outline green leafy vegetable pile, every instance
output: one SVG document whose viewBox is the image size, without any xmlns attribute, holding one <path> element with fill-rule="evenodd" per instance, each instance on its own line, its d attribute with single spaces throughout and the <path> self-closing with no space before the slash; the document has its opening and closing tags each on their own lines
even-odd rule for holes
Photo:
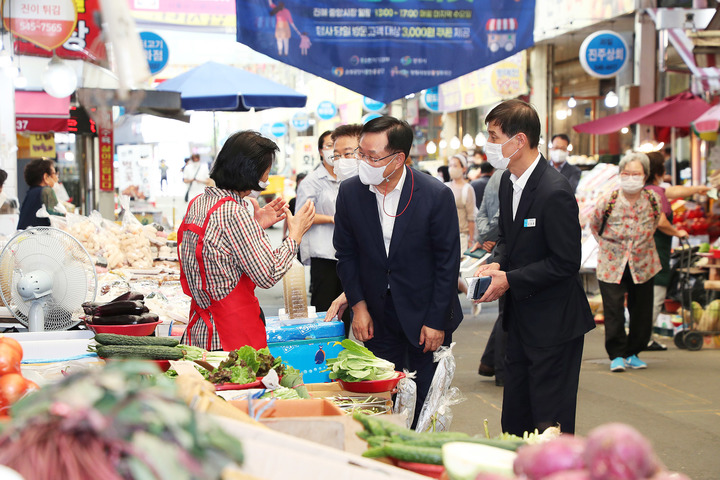
<svg viewBox="0 0 720 480">
<path fill-rule="evenodd" d="M 224 467 L 234 462 L 243 463 L 243 452 L 238 441 L 224 432 L 208 418 L 197 414 L 176 396 L 174 382 L 160 375 L 157 366 L 143 362 L 127 361 L 109 364 L 103 369 L 85 371 L 65 378 L 57 384 L 49 385 L 23 398 L 12 406 L 12 421 L 5 426 L 0 437 L 0 464 L 13 468 L 26 478 L 44 479 L 57 478 L 84 480 L 101 478 L 107 480 L 138 479 L 179 480 L 218 479 Z"/>
<path fill-rule="evenodd" d="M 346 339 L 339 343 L 345 348 L 339 353 L 337 358 L 327 359 L 326 362 L 331 373 L 329 375 L 331 379 L 338 379 L 349 382 L 369 380 L 386 380 L 392 378 L 396 375 L 394 364 L 386 360 L 378 358 L 368 349 L 349 339 Z"/>
</svg>

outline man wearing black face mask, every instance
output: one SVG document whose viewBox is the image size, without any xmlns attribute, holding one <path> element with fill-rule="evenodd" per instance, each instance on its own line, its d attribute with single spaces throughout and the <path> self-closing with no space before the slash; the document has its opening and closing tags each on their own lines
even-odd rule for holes
<svg viewBox="0 0 720 480">
<path fill-rule="evenodd" d="M 494 301 L 503 297 L 503 327 L 508 333 L 505 360 L 504 392 L 501 423 L 503 432 L 521 435 L 525 432 L 559 425 L 563 433 L 574 433 L 577 392 L 585 333 L 595 326 L 579 274 L 581 255 L 581 230 L 578 218 L 578 206 L 567 180 L 548 164 L 538 150 L 541 126 L 538 115 L 532 106 L 519 100 L 510 100 L 495 107 L 486 118 L 488 142 L 485 146 L 488 161 L 495 165 L 508 167 L 501 179 L 499 194 L 499 238 L 490 264 L 481 266 L 475 274 L 492 277 L 492 281 L 480 302 Z"/>
<path fill-rule="evenodd" d="M 549 154 L 550 158 L 549 164 L 566 177 L 570 184 L 573 192 L 575 192 L 581 176 L 581 171 L 578 167 L 567 162 L 568 154 L 568 147 L 570 144 L 570 138 L 565 134 L 557 134 L 552 137 Z"/>
<path fill-rule="evenodd" d="M 353 312 L 352 329 L 354 336 L 377 356 L 394 363 L 396 370 L 416 371 L 417 395 L 415 420 L 427 395 L 436 365 L 433 361 L 433 352 L 443 345 L 449 345 L 452 332 L 456 329 L 463 317 L 456 289 L 460 260 L 460 243 L 458 218 L 452 191 L 440 182 L 406 165 L 413 138 L 412 128 L 405 122 L 386 115 L 369 121 L 363 126 L 355 156 L 359 162 L 359 175 L 341 182 L 337 199 L 333 242 L 338 260 L 337 270 L 349 304 Z"/>
</svg>

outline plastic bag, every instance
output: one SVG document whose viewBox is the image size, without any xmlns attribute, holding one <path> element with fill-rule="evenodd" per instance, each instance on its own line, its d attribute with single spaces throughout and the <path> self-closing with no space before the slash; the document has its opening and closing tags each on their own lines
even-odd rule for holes
<svg viewBox="0 0 720 480">
<path fill-rule="evenodd" d="M 414 418 L 417 395 L 417 386 L 414 380 L 416 376 L 416 372 L 410 372 L 404 370 L 406 377 L 400 380 L 397 386 L 397 393 L 393 407 L 392 413 L 405 415 L 407 429 L 410 429 Z"/>
<path fill-rule="evenodd" d="M 456 368 L 456 363 L 452 351 L 455 341 L 448 347 L 440 347 L 434 354 L 434 359 L 438 364 L 434 375 L 426 398 L 421 410 L 416 427 L 416 431 L 421 432 L 431 430 L 436 422 L 438 410 L 446 403 L 445 399 L 453 379 Z"/>
<path fill-rule="evenodd" d="M 430 424 L 428 430 L 434 432 L 438 432 L 449 431 L 452 423 L 453 416 L 451 406 L 465 401 L 465 399 L 458 387 L 451 387 L 441 399 L 440 404 L 435 414 L 430 417 Z"/>
</svg>

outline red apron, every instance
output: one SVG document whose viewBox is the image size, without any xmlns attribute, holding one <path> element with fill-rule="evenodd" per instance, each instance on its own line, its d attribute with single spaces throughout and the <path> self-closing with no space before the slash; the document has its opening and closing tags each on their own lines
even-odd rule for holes
<svg viewBox="0 0 720 480">
<path fill-rule="evenodd" d="M 221 205 L 228 201 L 238 202 L 231 197 L 227 196 L 219 200 L 208 212 L 202 226 L 186 223 L 184 218 L 178 230 L 178 257 L 180 258 L 180 246 L 184 232 L 188 230 L 197 234 L 198 238 L 195 253 L 201 277 L 201 288 L 211 299 L 211 305 L 206 309 L 201 308 L 192 298 L 190 318 L 194 317 L 187 327 L 187 342 L 192 345 L 191 331 L 199 317 L 204 321 L 208 331 L 207 350 L 211 350 L 211 345 L 213 333 L 213 320 L 223 351 L 232 351 L 248 344 L 256 349 L 267 347 L 267 343 L 265 326 L 261 319 L 261 311 L 258 300 L 254 293 L 256 285 L 247 275 L 243 273 L 236 287 L 224 298 L 216 301 L 207 290 L 206 271 L 202 254 L 205 232 L 211 216 Z M 181 264 L 180 279 L 184 293 L 192 297 L 189 286 Z M 188 206 L 188 212 L 194 201 L 199 197 L 195 197 Z"/>
</svg>

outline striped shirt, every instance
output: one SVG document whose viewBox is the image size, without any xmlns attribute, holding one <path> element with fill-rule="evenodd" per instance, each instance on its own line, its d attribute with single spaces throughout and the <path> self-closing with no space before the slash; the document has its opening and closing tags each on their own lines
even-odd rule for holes
<svg viewBox="0 0 720 480">
<path fill-rule="evenodd" d="M 192 204 L 185 216 L 184 222 L 202 226 L 208 211 L 222 198 L 229 196 L 238 202 L 227 201 L 214 212 L 208 223 L 204 238 L 202 253 L 206 274 L 206 292 L 202 290 L 200 271 L 195 253 L 198 237 L 194 232 L 186 230 L 180 245 L 179 258 L 181 268 L 186 276 L 192 297 L 200 308 L 207 309 L 213 300 L 221 300 L 235 289 L 243 272 L 260 288 L 269 288 L 276 284 L 290 268 L 298 250 L 298 243 L 288 237 L 279 248 L 273 250 L 268 236 L 256 220 L 237 192 L 209 186 Z M 191 311 L 189 322 L 196 320 L 191 332 L 193 345 L 207 348 L 207 327 L 198 314 Z M 213 336 L 211 346 L 212 350 L 221 349 L 221 344 L 213 321 Z M 187 332 L 182 340 L 186 342 Z"/>
</svg>

